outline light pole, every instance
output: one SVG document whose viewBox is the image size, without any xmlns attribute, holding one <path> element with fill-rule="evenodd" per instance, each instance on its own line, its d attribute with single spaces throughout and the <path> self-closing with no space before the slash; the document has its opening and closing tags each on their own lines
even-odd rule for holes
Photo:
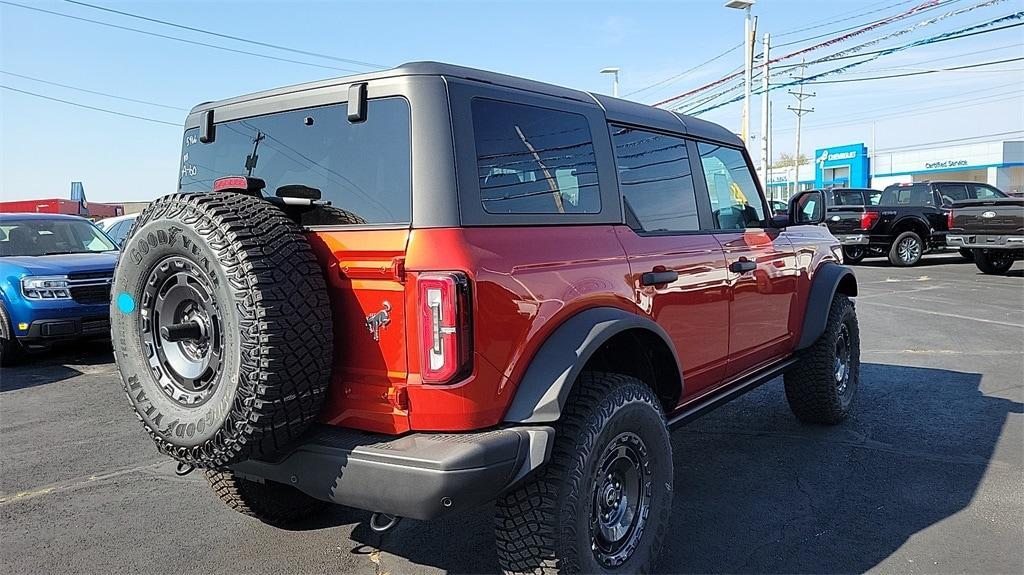
<svg viewBox="0 0 1024 575">
<path fill-rule="evenodd" d="M 619 78 L 619 74 L 620 68 L 616 67 L 607 67 L 600 70 L 600 74 L 613 74 L 613 97 L 618 97 Z"/>
<path fill-rule="evenodd" d="M 755 24 L 752 22 L 751 9 L 756 0 L 730 0 L 723 5 L 727 8 L 744 10 L 745 14 L 744 39 L 744 95 L 741 134 L 746 147 L 749 134 L 750 97 L 751 93 L 753 51 L 754 29 Z"/>
</svg>

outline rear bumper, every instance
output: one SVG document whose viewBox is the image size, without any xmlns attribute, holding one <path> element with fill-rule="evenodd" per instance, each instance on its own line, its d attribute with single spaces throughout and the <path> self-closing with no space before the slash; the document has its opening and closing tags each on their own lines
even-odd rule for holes
<svg viewBox="0 0 1024 575">
<path fill-rule="evenodd" d="M 275 461 L 249 460 L 232 466 L 232 470 L 241 477 L 269 480 L 293 486 L 315 498 L 357 508 L 418 519 L 431 519 L 452 511 L 473 508 L 494 498 L 518 482 L 547 461 L 554 438 L 554 429 L 546 426 L 517 427 L 472 433 L 447 434 L 415 433 L 396 438 L 329 426 L 317 426 L 296 446 Z"/>
<path fill-rule="evenodd" d="M 870 243 L 870 238 L 868 234 L 839 234 L 835 236 L 841 245 L 866 245 Z"/>
<path fill-rule="evenodd" d="M 976 249 L 1024 249 L 1024 236 L 1000 235 L 966 234 L 951 234 L 946 235 L 946 243 L 949 247 Z"/>
</svg>

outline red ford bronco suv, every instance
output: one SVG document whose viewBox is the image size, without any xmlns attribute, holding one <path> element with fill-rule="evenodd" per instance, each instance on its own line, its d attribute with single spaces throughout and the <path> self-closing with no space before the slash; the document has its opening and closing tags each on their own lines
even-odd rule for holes
<svg viewBox="0 0 1024 575">
<path fill-rule="evenodd" d="M 277 524 L 304 519 L 331 502 L 373 511 L 371 526 L 383 530 L 402 516 L 426 520 L 495 500 L 499 564 L 508 572 L 642 572 L 653 567 L 671 511 L 673 468 L 669 430 L 781 374 L 791 409 L 801 421 L 834 424 L 847 417 L 859 383 L 859 337 L 854 305 L 858 285 L 834 238 L 820 225 L 824 211 L 790 210 L 792 220 L 772 220 L 742 141 L 719 125 L 640 104 L 488 72 L 437 63 L 414 63 L 382 72 L 294 86 L 197 106 L 186 118 L 178 193 L 158 199 L 139 216 L 123 248 L 113 285 L 112 327 L 118 365 L 130 403 L 160 451 L 178 460 L 182 472 L 202 467 L 217 495 L 240 512 Z"/>
</svg>

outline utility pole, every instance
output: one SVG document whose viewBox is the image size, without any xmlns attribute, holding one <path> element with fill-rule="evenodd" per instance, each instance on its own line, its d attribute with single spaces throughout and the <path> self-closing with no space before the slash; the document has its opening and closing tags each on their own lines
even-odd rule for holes
<svg viewBox="0 0 1024 575">
<path fill-rule="evenodd" d="M 816 93 L 805 93 L 803 84 L 802 82 L 804 78 L 803 73 L 806 67 L 805 61 L 801 61 L 799 68 L 802 74 L 793 77 L 800 82 L 797 91 L 790 90 L 789 93 L 795 97 L 797 101 L 796 107 L 790 106 L 787 108 L 795 113 L 797 117 L 796 136 L 796 147 L 794 159 L 795 169 L 795 173 L 794 178 L 795 182 L 794 191 L 798 191 L 799 185 L 800 145 L 802 119 L 803 115 L 813 112 L 814 108 L 804 108 L 803 104 L 805 99 L 816 96 Z"/>
<path fill-rule="evenodd" d="M 745 31 L 746 36 L 745 40 L 744 89 L 744 100 L 742 124 L 742 135 L 745 147 L 749 145 L 748 139 L 750 135 L 749 128 L 749 121 L 751 109 L 750 103 L 753 67 L 754 47 L 754 42 L 756 34 L 757 18 L 751 18 L 749 5 L 746 10 Z"/>
<path fill-rule="evenodd" d="M 769 87 L 770 34 L 766 32 L 763 37 L 763 48 L 762 52 L 763 62 L 762 74 L 761 135 L 761 156 L 762 178 L 762 188 L 767 191 L 769 178 L 768 173 L 770 162 L 769 150 L 770 126 L 769 122 L 770 112 Z"/>
</svg>

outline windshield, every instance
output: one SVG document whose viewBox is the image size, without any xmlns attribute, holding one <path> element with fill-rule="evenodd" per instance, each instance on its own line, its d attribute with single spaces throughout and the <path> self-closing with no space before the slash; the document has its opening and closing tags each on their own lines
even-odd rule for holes
<svg viewBox="0 0 1024 575">
<path fill-rule="evenodd" d="M 94 225 L 84 220 L 47 219 L 33 219 L 29 220 L 6 220 L 0 223 L 0 256 L 34 256 L 114 251 L 116 247 Z"/>
<path fill-rule="evenodd" d="M 281 187 L 298 185 L 320 190 L 322 201 L 330 202 L 302 215 L 303 225 L 408 224 L 411 220 L 411 125 L 409 105 L 403 98 L 369 99 L 365 122 L 348 122 L 345 103 L 297 110 L 217 123 L 214 142 L 200 143 L 198 128 L 188 129 L 184 135 L 179 190 L 183 192 L 209 192 L 216 179 L 229 176 L 249 176 L 265 181 L 264 196 L 274 196 Z"/>
</svg>

